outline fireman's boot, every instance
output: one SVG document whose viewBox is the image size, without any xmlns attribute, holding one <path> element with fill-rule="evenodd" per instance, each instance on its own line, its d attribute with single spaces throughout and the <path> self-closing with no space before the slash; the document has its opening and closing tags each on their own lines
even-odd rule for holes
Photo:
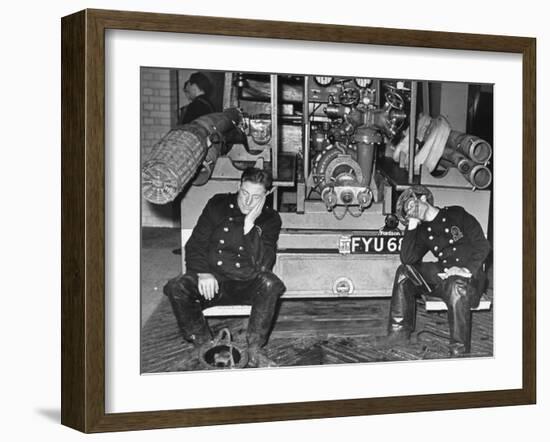
<svg viewBox="0 0 550 442">
<path fill-rule="evenodd" d="M 450 355 L 453 357 L 460 357 L 470 353 L 471 339 L 471 306 L 469 293 L 471 289 L 466 279 L 458 277 L 454 277 L 448 281 L 447 289 L 449 297 L 448 306 L 448 317 L 450 333 Z"/>
<path fill-rule="evenodd" d="M 248 367 L 267 367 L 276 366 L 275 362 L 268 358 L 266 353 L 262 347 L 266 344 L 271 327 L 274 319 L 277 302 L 279 298 L 285 291 L 285 287 L 283 283 L 276 275 L 271 272 L 262 272 L 257 276 L 252 289 L 254 292 L 252 300 L 252 307 L 248 325 L 247 336 L 249 363 L 248 361 Z"/>
<path fill-rule="evenodd" d="M 196 349 L 209 342 L 212 342 L 212 334 L 205 317 L 202 312 L 202 308 L 196 279 L 191 275 L 184 274 L 171 280 L 164 286 L 163 290 L 165 294 L 169 299 L 181 333 L 185 339 L 193 344 Z"/>
<path fill-rule="evenodd" d="M 396 271 L 391 301 L 387 332 L 387 336 L 377 337 L 375 343 L 377 348 L 389 348 L 399 345 L 406 345 L 409 343 L 411 334 L 415 328 L 416 306 L 416 289 L 414 285 L 407 276 L 407 270 L 403 264 Z"/>
</svg>

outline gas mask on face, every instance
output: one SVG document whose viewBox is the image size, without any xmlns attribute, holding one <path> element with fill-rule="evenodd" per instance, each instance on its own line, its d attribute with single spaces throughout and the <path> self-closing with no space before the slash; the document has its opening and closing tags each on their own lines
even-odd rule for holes
<svg viewBox="0 0 550 442">
<path fill-rule="evenodd" d="M 407 225 L 409 218 L 413 218 L 422 219 L 427 209 L 428 204 L 433 205 L 433 195 L 429 189 L 421 185 L 414 185 L 405 190 L 398 199 L 396 205 L 396 213 L 395 213 L 399 220 L 403 225 Z M 425 201 L 421 200 L 422 195 L 426 197 Z"/>
</svg>

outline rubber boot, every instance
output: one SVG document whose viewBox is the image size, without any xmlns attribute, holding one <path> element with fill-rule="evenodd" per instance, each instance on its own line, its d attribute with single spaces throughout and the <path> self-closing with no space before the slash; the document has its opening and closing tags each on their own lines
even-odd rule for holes
<svg viewBox="0 0 550 442">
<path fill-rule="evenodd" d="M 277 301 L 285 290 L 285 286 L 277 276 L 271 272 L 261 272 L 257 277 L 252 289 L 254 293 L 252 300 L 252 307 L 248 325 L 247 334 L 248 352 L 249 360 L 248 367 L 265 367 L 276 366 L 275 362 L 269 359 L 262 348 L 267 343 L 269 332 L 273 323 Z"/>
<path fill-rule="evenodd" d="M 397 269 L 394 282 L 393 287 L 387 331 L 387 335 L 382 337 L 376 337 L 375 345 L 380 348 L 389 347 L 397 345 L 405 345 L 409 343 L 410 337 L 415 327 L 416 307 L 416 288 L 413 283 L 409 280 L 405 266 L 401 265 Z"/>
<path fill-rule="evenodd" d="M 196 280 L 191 275 L 182 275 L 171 280 L 164 286 L 163 290 L 165 294 L 169 299 L 180 330 L 184 338 L 198 348 L 207 343 L 212 341 L 212 334 L 207 322 L 203 314 Z"/>
<path fill-rule="evenodd" d="M 253 287 L 254 293 L 252 300 L 252 305 L 247 332 L 247 341 L 249 346 L 258 347 L 262 347 L 267 341 L 269 332 L 273 322 L 277 302 L 279 298 L 285 290 L 285 286 L 277 276 L 270 272 L 262 272 L 257 277 Z"/>
<path fill-rule="evenodd" d="M 448 303 L 448 317 L 450 333 L 450 355 L 453 357 L 459 357 L 470 352 L 471 342 L 471 306 L 469 294 L 471 290 L 467 280 L 463 278 L 449 278 L 448 287 L 447 287 L 449 299 Z"/>
</svg>

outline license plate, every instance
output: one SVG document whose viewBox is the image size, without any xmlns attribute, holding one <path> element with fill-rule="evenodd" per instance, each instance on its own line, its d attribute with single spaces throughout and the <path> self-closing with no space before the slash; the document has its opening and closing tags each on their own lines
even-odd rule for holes
<svg viewBox="0 0 550 442">
<path fill-rule="evenodd" d="M 339 251 L 343 254 L 399 254 L 401 249 L 401 245 L 403 238 L 401 235 L 356 235 L 352 236 L 341 236 L 339 244 Z"/>
</svg>

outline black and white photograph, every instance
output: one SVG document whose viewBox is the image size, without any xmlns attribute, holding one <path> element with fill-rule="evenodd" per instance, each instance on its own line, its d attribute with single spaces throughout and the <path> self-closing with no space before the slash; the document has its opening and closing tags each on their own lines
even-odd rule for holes
<svg viewBox="0 0 550 442">
<path fill-rule="evenodd" d="M 493 289 L 493 161 L 500 153 L 493 139 L 493 84 L 441 81 L 430 79 L 350 77 L 319 73 L 234 72 L 152 66 L 140 68 L 141 181 L 137 190 L 141 196 L 141 311 L 140 372 L 144 374 L 194 371 L 423 361 L 428 359 L 493 358 L 493 312 L 496 299 Z"/>
<path fill-rule="evenodd" d="M 117 441 L 331 442 L 350 439 L 419 442 L 501 441 L 546 438 L 550 408 L 550 324 L 549 231 L 550 148 L 550 82 L 550 26 L 540 2 L 502 3 L 468 1 L 446 5 L 434 0 L 380 2 L 210 1 L 81 0 L 42 2 L 24 0 L 4 6 L 2 85 L 3 198 L 2 229 L 2 440 Z"/>
</svg>

